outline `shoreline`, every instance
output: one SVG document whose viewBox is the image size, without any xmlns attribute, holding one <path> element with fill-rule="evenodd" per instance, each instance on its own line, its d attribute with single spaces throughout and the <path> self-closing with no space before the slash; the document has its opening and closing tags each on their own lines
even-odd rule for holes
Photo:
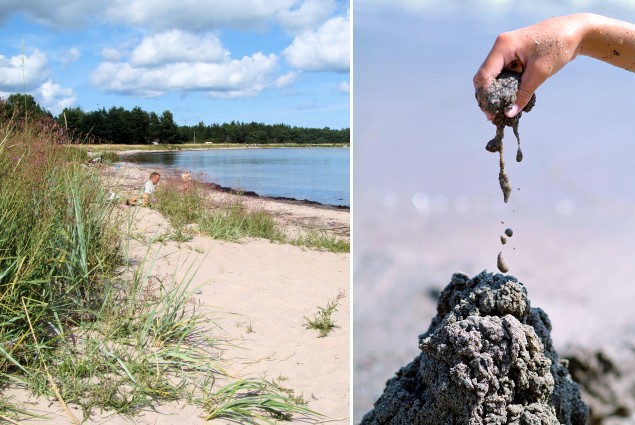
<svg viewBox="0 0 635 425">
<path fill-rule="evenodd" d="M 350 206 L 333 204 L 326 204 L 306 199 L 302 199 L 280 196 L 275 196 L 261 195 L 254 191 L 242 190 L 220 185 L 216 183 L 200 181 L 193 177 L 192 180 L 212 190 L 223 193 L 228 193 L 233 195 L 242 196 L 269 201 L 298 205 L 310 206 L 317 208 L 341 210 L 346 211 L 350 211 Z M 174 177 L 187 172 L 187 170 L 182 170 L 178 168 L 172 168 L 164 166 L 151 167 L 157 170 L 165 172 L 165 175 Z M 151 168 L 146 165 L 123 160 L 118 163 L 128 167 L 136 167 Z"/>
<path fill-rule="evenodd" d="M 263 209 L 275 216 L 277 221 L 284 226 L 291 225 L 291 228 L 306 228 L 318 230 L 323 230 L 348 240 L 350 236 L 350 208 L 319 204 L 311 201 L 269 197 L 259 195 L 254 192 L 244 192 L 222 187 L 213 183 L 202 182 L 194 178 L 192 180 L 202 187 L 214 201 L 222 203 L 238 201 L 255 210 Z M 128 162 L 121 162 L 113 166 L 103 166 L 101 174 L 110 182 L 111 190 L 125 197 L 137 194 L 152 171 L 157 171 L 165 177 L 180 179 L 180 173 L 178 169 L 163 167 L 150 167 L 140 164 Z"/>
<path fill-rule="evenodd" d="M 307 145 L 297 144 L 290 144 L 286 145 L 280 144 L 200 144 L 182 144 L 160 145 L 129 145 L 107 144 L 85 144 L 80 146 L 88 149 L 90 155 L 94 155 L 95 152 L 101 152 L 112 151 L 121 156 L 128 156 L 143 153 L 159 153 L 179 151 L 220 150 L 235 150 L 258 149 L 285 149 L 304 148 L 308 149 L 337 148 L 350 149 L 350 144 L 311 144 Z"/>
</svg>

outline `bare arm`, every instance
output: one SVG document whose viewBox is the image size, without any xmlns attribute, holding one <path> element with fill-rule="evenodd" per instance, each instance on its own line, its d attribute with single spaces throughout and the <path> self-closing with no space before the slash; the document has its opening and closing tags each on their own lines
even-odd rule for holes
<svg viewBox="0 0 635 425">
<path fill-rule="evenodd" d="M 474 85 L 477 90 L 486 89 L 496 76 L 504 69 L 524 72 L 516 103 L 506 114 L 510 117 L 515 116 L 526 105 L 537 88 L 547 79 L 580 54 L 596 58 L 628 70 L 635 69 L 635 25 L 598 15 L 587 13 L 581 13 L 544 20 L 531 26 L 499 35 L 487 57 L 474 77 Z"/>
</svg>

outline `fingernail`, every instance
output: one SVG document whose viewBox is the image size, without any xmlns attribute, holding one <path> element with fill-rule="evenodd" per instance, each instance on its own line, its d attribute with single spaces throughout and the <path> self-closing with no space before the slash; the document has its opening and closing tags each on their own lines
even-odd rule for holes
<svg viewBox="0 0 635 425">
<path fill-rule="evenodd" d="M 510 118 L 512 118 L 516 116 L 520 109 L 518 105 L 518 104 L 515 103 L 510 109 L 505 112 L 505 115 Z"/>
</svg>

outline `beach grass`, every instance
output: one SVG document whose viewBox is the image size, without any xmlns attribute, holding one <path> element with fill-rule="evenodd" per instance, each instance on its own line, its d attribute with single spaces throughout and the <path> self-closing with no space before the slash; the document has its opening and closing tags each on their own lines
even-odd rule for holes
<svg viewBox="0 0 635 425">
<path fill-rule="evenodd" d="M 304 315 L 305 323 L 304 325 L 306 329 L 318 330 L 320 338 L 326 337 L 333 330 L 339 327 L 333 320 L 331 316 L 337 309 L 340 300 L 344 298 L 345 296 L 344 292 L 340 292 L 335 298 L 327 302 L 326 308 L 317 306 L 318 310 L 314 315 L 312 319 Z"/>
<path fill-rule="evenodd" d="M 251 237 L 267 239 L 273 242 L 287 243 L 316 250 L 321 250 L 339 253 L 350 252 L 350 242 L 321 230 L 303 229 L 300 236 L 290 238 L 285 231 L 284 226 L 280 225 L 274 216 L 263 209 L 248 207 L 238 198 L 230 198 L 223 202 L 213 201 L 208 195 L 208 190 L 205 186 L 195 182 L 186 183 L 175 178 L 165 178 L 160 189 L 155 192 L 156 200 L 156 209 L 168 218 L 174 230 L 166 239 L 176 240 L 184 234 L 192 234 L 189 225 L 193 225 L 197 231 L 213 238 L 235 242 Z"/>
<path fill-rule="evenodd" d="M 107 151 L 101 151 L 95 156 L 99 156 L 105 163 L 111 165 L 115 163 L 120 162 L 120 157 L 118 153 L 114 151 L 110 150 L 105 150 Z"/>
<path fill-rule="evenodd" d="M 290 243 L 298 246 L 302 246 L 314 249 L 338 253 L 345 253 L 350 252 L 350 241 L 338 237 L 323 230 L 309 229 L 305 229 L 302 235 L 292 239 L 290 239 Z"/>
<path fill-rule="evenodd" d="M 219 361 L 220 353 L 209 333 L 210 325 L 192 300 L 190 286 L 196 271 L 195 266 L 160 277 L 154 273 L 160 252 L 149 248 L 144 258 L 134 266 L 129 251 L 130 239 L 123 236 L 133 234 L 134 209 L 123 210 L 109 200 L 96 169 L 86 165 L 87 151 L 71 148 L 73 142 L 55 123 L 11 117 L 0 123 L 0 293 L 0 422 L 17 423 L 31 413 L 5 394 L 7 388 L 18 386 L 60 405 L 72 423 L 84 422 L 97 410 L 131 415 L 164 401 L 183 400 L 203 404 L 203 396 L 210 393 L 217 376 L 225 376 Z M 287 413 L 305 413 L 302 409 L 287 409 Z M 185 215 L 181 222 L 189 221 L 190 216 Z"/>
<path fill-rule="evenodd" d="M 208 394 L 203 400 L 203 408 L 206 413 L 205 419 L 210 420 L 220 418 L 225 418 L 237 423 L 254 424 L 266 423 L 271 424 L 281 420 L 290 420 L 295 416 L 303 416 L 307 419 L 316 419 L 322 415 L 308 408 L 303 400 L 300 400 L 288 391 L 276 384 L 263 379 L 241 379 L 225 386 L 213 393 Z"/>
</svg>

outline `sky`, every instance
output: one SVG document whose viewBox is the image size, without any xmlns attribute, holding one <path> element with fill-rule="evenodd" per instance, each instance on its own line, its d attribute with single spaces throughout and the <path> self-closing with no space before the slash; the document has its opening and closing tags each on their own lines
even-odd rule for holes
<svg viewBox="0 0 635 425">
<path fill-rule="evenodd" d="M 350 124 L 350 30 L 349 3 L 344 0 L 93 0 L 89 2 L 82 0 L 4 0 L 0 6 L 0 96 L 28 92 L 43 106 L 57 116 L 65 107 L 80 107 L 86 111 L 120 106 L 130 109 L 136 106 L 159 113 L 169 109 L 179 125 L 192 125 L 202 121 L 209 124 L 233 121 L 279 123 L 308 127 L 347 128 Z"/>
</svg>

